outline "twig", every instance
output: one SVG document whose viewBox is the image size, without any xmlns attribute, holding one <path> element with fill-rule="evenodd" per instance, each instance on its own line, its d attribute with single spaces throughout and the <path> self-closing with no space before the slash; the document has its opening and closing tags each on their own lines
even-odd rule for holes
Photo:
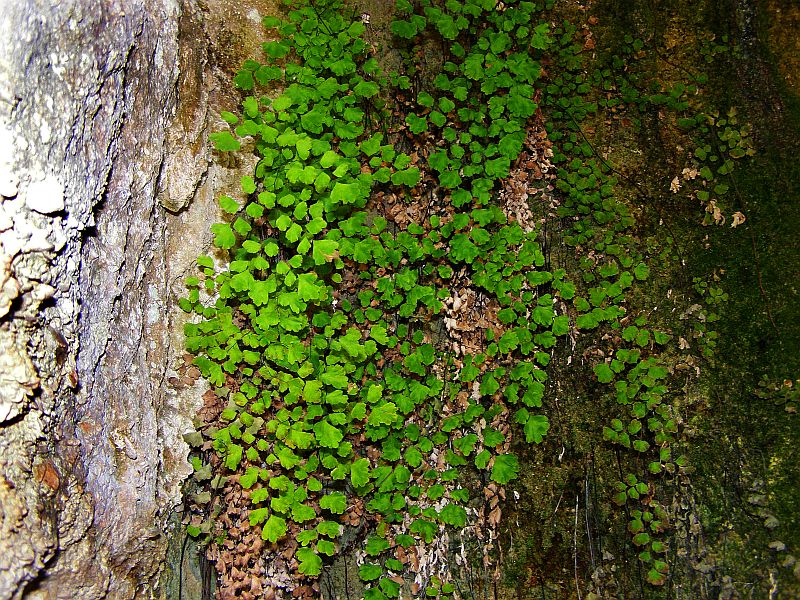
<svg viewBox="0 0 800 600">
<path fill-rule="evenodd" d="M 584 491 L 585 499 L 585 521 L 587 534 L 587 538 L 589 543 L 590 559 L 593 570 L 596 568 L 594 553 L 593 548 L 593 543 L 589 519 L 589 472 L 587 468 L 585 479 L 585 487 Z"/>
<path fill-rule="evenodd" d="M 579 494 L 576 492 L 575 515 L 573 538 L 574 573 L 576 589 L 578 600 L 582 600 L 578 579 L 578 569 L 577 546 L 577 531 L 578 523 L 579 501 Z"/>
<path fill-rule="evenodd" d="M 182 544 L 180 558 L 178 574 L 179 579 L 178 584 L 178 600 L 183 600 L 183 581 L 184 573 L 183 575 L 184 565 L 185 553 L 188 542 L 189 537 L 188 533 L 184 533 L 185 536 Z"/>
</svg>

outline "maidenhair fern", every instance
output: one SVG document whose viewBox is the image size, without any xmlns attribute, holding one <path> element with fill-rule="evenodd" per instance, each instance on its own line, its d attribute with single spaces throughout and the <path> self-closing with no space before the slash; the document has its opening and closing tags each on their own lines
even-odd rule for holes
<svg viewBox="0 0 800 600">
<path fill-rule="evenodd" d="M 486 0 L 398 2 L 391 30 L 401 51 L 436 40 L 445 48 L 442 68 L 421 90 L 403 73 L 384 77 L 365 36 L 365 23 L 345 18 L 341 1 L 298 2 L 285 22 L 269 17 L 264 24 L 280 39 L 265 44 L 266 65 L 250 59 L 233 81 L 245 95 L 239 113 L 222 113 L 231 129 L 211 135 L 220 153 L 252 148 L 259 159 L 253 174 L 242 178 L 240 193 L 220 196 L 219 206 L 229 219 L 211 226 L 220 266 L 209 256 L 198 257 L 200 276 L 187 279 L 190 294 L 179 305 L 193 316 L 185 326 L 187 349 L 224 406 L 217 425 L 206 429 L 226 472 L 249 499 L 248 521 L 275 550 L 295 540 L 294 565 L 301 580 L 313 580 L 338 550 L 345 524 L 368 524 L 360 575 L 370 599 L 398 597 L 404 584 L 415 594 L 449 596 L 454 588 L 445 569 L 416 584 L 409 556 L 451 529 L 460 530 L 477 519 L 481 495 L 510 484 L 520 473 L 519 443 L 540 444 L 548 434 L 548 368 L 553 350 L 569 336 L 619 329 L 621 346 L 593 369 L 599 383 L 611 385 L 623 414 L 603 429 L 606 440 L 649 456 L 649 472 L 619 481 L 613 501 L 631 507 L 631 533 L 653 584 L 663 582 L 665 518 L 652 497 L 647 477 L 655 477 L 673 460 L 668 447 L 676 428 L 664 382 L 668 375 L 653 349 L 671 340 L 640 317 L 622 328 L 628 291 L 649 277 L 649 268 L 626 232 L 635 222 L 627 205 L 615 197 L 615 180 L 608 166 L 576 132 L 576 124 L 599 108 L 587 95 L 574 42 L 574 28 L 552 28 L 534 2 Z M 550 116 L 547 127 L 554 175 L 511 196 L 535 132 L 545 133 L 541 108 Z M 564 237 L 580 268 L 550 263 L 543 226 L 553 216 L 570 223 Z M 551 216 L 520 216 L 548 181 L 560 199 Z M 543 79 L 543 61 L 558 64 L 558 78 Z"/>
</svg>

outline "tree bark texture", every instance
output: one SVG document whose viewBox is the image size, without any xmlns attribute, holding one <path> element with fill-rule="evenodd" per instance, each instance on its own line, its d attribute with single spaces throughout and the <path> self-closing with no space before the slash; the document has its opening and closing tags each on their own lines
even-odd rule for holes
<svg viewBox="0 0 800 600">
<path fill-rule="evenodd" d="M 180 500 L 180 484 L 191 471 L 182 435 L 191 430 L 191 418 L 203 389 L 174 375 L 182 345 L 181 328 L 173 302 L 183 293 L 182 279 L 209 242 L 208 224 L 217 219 L 213 189 L 236 178 L 236 170 L 212 166 L 207 131 L 214 123 L 212 106 L 233 101 L 217 90 L 230 88 L 231 71 L 260 44 L 260 19 L 272 3 L 179 3 L 173 0 L 55 1 L 0 1 L 0 349 L 0 598 L 129 598 L 154 596 L 168 543 L 167 521 Z"/>
<path fill-rule="evenodd" d="M 158 570 L 162 535 L 157 524 L 176 499 L 185 468 L 170 469 L 171 451 L 179 441 L 178 420 L 167 415 L 164 391 L 168 323 L 162 320 L 166 298 L 165 219 L 154 200 L 163 159 L 165 130 L 175 104 L 178 5 L 170 0 L 107 2 L 9 2 L 2 12 L 3 57 L 2 130 L 8 155 L 3 157 L 3 256 L 6 299 L 1 337 L 7 360 L 16 359 L 3 386 L 3 434 L 2 557 L 0 561 L 0 595 L 13 597 L 70 598 L 132 597 Z"/>
</svg>

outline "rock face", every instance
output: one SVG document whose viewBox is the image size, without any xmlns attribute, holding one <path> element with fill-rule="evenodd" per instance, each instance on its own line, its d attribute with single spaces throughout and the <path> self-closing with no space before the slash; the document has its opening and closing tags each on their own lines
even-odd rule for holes
<svg viewBox="0 0 800 600">
<path fill-rule="evenodd" d="M 158 525 L 178 497 L 178 484 L 187 471 L 169 451 L 180 450 L 179 420 L 169 416 L 159 425 L 160 416 L 170 409 L 164 402 L 168 344 L 165 218 L 155 199 L 164 157 L 165 132 L 176 103 L 179 5 L 171 0 L 138 0 L 91 3 L 75 2 L 6 2 L 0 26 L 3 59 L 0 81 L 0 194 L 0 267 L 1 350 L 0 411 L 3 480 L 0 484 L 0 597 L 79 598 L 129 598 L 158 571 L 163 538 Z"/>
<path fill-rule="evenodd" d="M 214 191 L 239 179 L 238 165 L 214 166 L 207 138 L 219 109 L 236 105 L 228 82 L 245 56 L 255 55 L 264 34 L 259 19 L 275 9 L 270 0 L 196 3 L 190 0 L 0 1 L 0 378 L 0 598 L 117 598 L 168 596 L 157 584 L 170 538 L 168 522 L 180 500 L 180 484 L 191 471 L 182 435 L 188 431 L 203 390 L 175 376 L 182 345 L 182 323 L 174 306 L 196 257 L 210 244 L 209 224 L 218 218 Z"/>
<path fill-rule="evenodd" d="M 179 532 L 168 524 L 181 500 L 181 483 L 191 471 L 182 435 L 188 431 L 204 390 L 201 383 L 181 377 L 182 322 L 175 304 L 196 256 L 210 245 L 209 224 L 217 219 L 216 190 L 230 192 L 253 165 L 215 163 L 207 138 L 209 130 L 223 127 L 217 112 L 234 108 L 239 99 L 231 89 L 231 75 L 245 58 L 256 56 L 264 34 L 259 18 L 275 12 L 275 0 L 61 0 L 0 0 L 0 598 L 66 599 L 207 598 L 209 570 L 190 576 L 193 545 L 183 546 Z M 327 598 L 348 597 L 348 564 L 341 558 L 321 579 Z M 360 1 L 376 20 L 392 4 L 383 0 Z M 766 6 L 782 6 L 787 19 L 799 18 L 789 0 L 768 0 Z M 788 74 L 795 58 L 783 56 L 780 65 Z M 789 26 L 776 40 L 795 39 Z"/>
<path fill-rule="evenodd" d="M 163 541 L 159 523 L 178 497 L 178 484 L 187 471 L 169 449 L 180 451 L 180 420 L 168 415 L 161 426 L 158 419 L 170 408 L 164 403 L 168 340 L 165 216 L 156 203 L 156 190 L 164 158 L 164 135 L 176 102 L 179 5 L 168 0 L 112 2 L 10 2 L 4 7 L 0 33 L 4 69 L 0 82 L 1 185 L 0 228 L 2 379 L 0 383 L 0 421 L 4 479 L 0 484 L 1 515 L 0 597 L 127 598 L 158 572 Z"/>
</svg>

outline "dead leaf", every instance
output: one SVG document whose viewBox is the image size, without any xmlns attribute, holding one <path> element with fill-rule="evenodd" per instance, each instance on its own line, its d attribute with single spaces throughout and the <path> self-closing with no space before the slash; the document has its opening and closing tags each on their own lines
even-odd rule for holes
<svg viewBox="0 0 800 600">
<path fill-rule="evenodd" d="M 721 210 L 717 205 L 715 200 L 711 200 L 705 207 L 705 211 L 711 215 L 715 224 L 719 225 L 725 223 L 725 218 Z"/>
<path fill-rule="evenodd" d="M 699 173 L 699 171 L 693 167 L 691 168 L 685 167 L 682 172 L 683 179 L 694 180 Z"/>
<path fill-rule="evenodd" d="M 60 482 L 60 478 L 52 462 L 46 461 L 39 464 L 35 467 L 35 476 L 37 481 L 46 485 L 55 491 L 59 488 Z"/>
<path fill-rule="evenodd" d="M 732 216 L 731 228 L 734 228 L 742 224 L 746 221 L 746 216 L 742 213 L 740 211 L 736 211 Z"/>
</svg>

